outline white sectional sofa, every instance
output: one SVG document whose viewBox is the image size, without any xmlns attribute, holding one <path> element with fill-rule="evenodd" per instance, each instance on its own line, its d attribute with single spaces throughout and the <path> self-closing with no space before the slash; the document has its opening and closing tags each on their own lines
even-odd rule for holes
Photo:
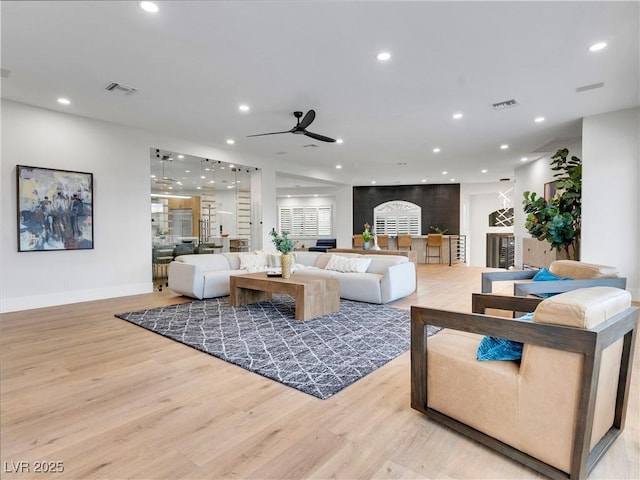
<svg viewBox="0 0 640 480">
<path fill-rule="evenodd" d="M 383 304 L 406 296 L 416 291 L 416 266 L 405 256 L 394 255 L 338 254 L 315 252 L 294 252 L 294 275 L 301 275 L 338 278 L 341 298 L 372 303 Z M 229 279 L 230 275 L 273 269 L 277 258 L 262 252 L 246 253 L 197 254 L 178 256 L 169 266 L 168 281 L 170 289 L 179 294 L 199 299 L 229 295 Z"/>
</svg>

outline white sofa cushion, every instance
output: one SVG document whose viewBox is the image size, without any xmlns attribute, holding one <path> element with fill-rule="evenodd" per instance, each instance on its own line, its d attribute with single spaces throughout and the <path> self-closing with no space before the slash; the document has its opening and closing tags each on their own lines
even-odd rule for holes
<svg viewBox="0 0 640 480">
<path fill-rule="evenodd" d="M 221 255 L 225 257 L 228 261 L 231 270 L 239 270 L 240 268 L 240 257 L 241 253 L 233 252 L 223 252 Z"/>
<path fill-rule="evenodd" d="M 200 267 L 204 270 L 227 270 L 235 268 L 230 263 L 226 256 L 217 254 L 189 254 L 187 255 L 182 255 L 175 258 L 175 261 Z M 239 262 L 238 267 L 239 269 Z"/>
<path fill-rule="evenodd" d="M 244 253 L 239 255 L 240 263 L 240 269 L 250 272 L 260 271 L 265 269 L 268 265 L 268 257 L 262 254 L 248 253 Z"/>
<path fill-rule="evenodd" d="M 327 255 L 319 252 L 297 251 L 293 253 L 294 257 L 294 263 L 311 267 L 313 266 L 317 266 L 316 263 L 320 256 Z"/>
<path fill-rule="evenodd" d="M 371 259 L 371 262 L 367 270 L 366 269 L 367 273 L 384 274 L 386 273 L 388 269 L 392 266 L 409 262 L 409 258 L 405 256 L 395 255 L 363 255 L 363 258 Z"/>
<path fill-rule="evenodd" d="M 332 255 L 325 269 L 348 273 L 365 273 L 371 262 L 371 258 L 358 258 L 356 257 L 352 258 L 336 255 Z"/>
<path fill-rule="evenodd" d="M 229 295 L 230 293 L 230 282 L 229 277 L 234 274 L 243 273 L 243 272 L 236 270 L 217 270 L 215 271 L 209 271 L 203 272 L 204 281 L 203 290 L 203 298 L 211 298 Z"/>
<path fill-rule="evenodd" d="M 378 304 L 383 303 L 383 300 L 380 286 L 382 275 L 367 273 L 337 273 L 335 277 L 339 279 L 340 297 L 352 300 Z"/>
</svg>

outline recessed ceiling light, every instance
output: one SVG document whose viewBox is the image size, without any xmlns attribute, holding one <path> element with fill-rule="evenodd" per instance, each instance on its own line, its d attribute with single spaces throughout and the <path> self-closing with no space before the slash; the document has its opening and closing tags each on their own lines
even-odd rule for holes
<svg viewBox="0 0 640 480">
<path fill-rule="evenodd" d="M 69 105 L 71 103 L 69 99 L 65 98 L 59 98 L 57 99 L 58 103 L 65 105 Z"/>
<path fill-rule="evenodd" d="M 343 168 L 341 167 L 343 166 L 339 164 L 334 168 L 339 169 Z"/>
<path fill-rule="evenodd" d="M 249 106 L 245 104 L 242 104 L 238 107 L 240 111 L 244 112 L 248 112 L 250 109 L 250 107 Z"/>
<path fill-rule="evenodd" d="M 343 140 L 339 138 L 337 140 L 336 138 L 336 143 L 341 144 L 343 143 Z"/>
<path fill-rule="evenodd" d="M 427 179 L 425 178 L 421 180 L 422 183 L 426 183 L 427 181 Z"/>
<path fill-rule="evenodd" d="M 388 52 L 381 52 L 377 54 L 376 58 L 380 61 L 386 61 L 390 59 L 391 58 L 391 54 Z"/>
<path fill-rule="evenodd" d="M 179 160 L 180 159 L 183 159 L 184 157 L 184 155 L 180 155 L 182 154 L 178 155 Z"/>
<path fill-rule="evenodd" d="M 447 171 L 443 171 L 442 174 L 442 175 L 446 175 L 449 173 Z"/>
<path fill-rule="evenodd" d="M 483 173 L 487 173 L 487 169 L 483 169 L 482 168 L 481 173 L 485 174 Z"/>
<path fill-rule="evenodd" d="M 189 173 L 192 171 L 189 170 L 185 170 L 185 173 Z"/>
<path fill-rule="evenodd" d="M 433 153 L 438 153 L 442 150 L 440 148 L 436 147 L 437 148 L 433 148 Z"/>
<path fill-rule="evenodd" d="M 226 142 L 227 144 L 231 145 L 235 144 L 235 141 L 232 139 L 227 139 Z"/>
<path fill-rule="evenodd" d="M 501 149 L 505 150 L 509 148 L 509 145 L 505 144 L 501 144 L 503 145 L 500 145 L 500 149 Z"/>
<path fill-rule="evenodd" d="M 600 42 L 590 46 L 589 49 L 591 51 L 598 51 L 604 49 L 607 45 L 607 43 L 605 42 Z"/>
<path fill-rule="evenodd" d="M 452 115 L 454 119 L 459 119 L 463 118 L 463 114 L 461 113 L 456 113 Z"/>
<path fill-rule="evenodd" d="M 206 176 L 203 175 L 199 177 L 202 179 L 206 179 Z"/>
<path fill-rule="evenodd" d="M 234 164 L 230 164 L 229 167 L 231 168 L 235 168 L 235 165 Z"/>
<path fill-rule="evenodd" d="M 521 161 L 524 162 L 528 161 L 528 158 L 527 157 L 523 157 L 522 156 Z"/>
<path fill-rule="evenodd" d="M 291 197 L 290 193 L 288 196 L 287 194 L 287 198 L 291 198 Z"/>
<path fill-rule="evenodd" d="M 373 180 L 372 179 L 371 184 L 376 184 L 376 182 L 377 181 Z"/>
<path fill-rule="evenodd" d="M 545 117 L 539 116 L 541 117 L 537 117 L 533 120 L 537 123 L 540 123 L 545 121 Z"/>
<path fill-rule="evenodd" d="M 151 178 L 156 178 L 156 175 L 153 175 L 152 173 Z"/>
<path fill-rule="evenodd" d="M 455 178 L 451 178 L 450 181 L 453 182 L 455 181 Z"/>
<path fill-rule="evenodd" d="M 159 10 L 158 6 L 154 3 L 149 1 L 144 1 L 140 2 L 140 7 L 144 10 L 150 13 L 157 13 Z"/>
</svg>

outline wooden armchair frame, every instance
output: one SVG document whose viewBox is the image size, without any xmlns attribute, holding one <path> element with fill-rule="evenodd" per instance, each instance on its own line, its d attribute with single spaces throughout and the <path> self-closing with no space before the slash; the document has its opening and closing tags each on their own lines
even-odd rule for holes
<svg viewBox="0 0 640 480">
<path fill-rule="evenodd" d="M 455 312 L 412 306 L 411 311 L 411 407 L 423 413 L 428 417 L 553 479 L 582 479 L 586 477 L 623 429 L 627 407 L 632 365 L 632 359 L 635 346 L 639 308 L 631 306 L 623 312 L 589 330 L 549 324 L 540 324 L 513 319 L 483 315 L 487 308 L 515 311 L 533 311 L 541 299 L 481 294 L 473 294 L 472 305 L 473 314 Z M 427 374 L 427 329 L 427 325 L 432 325 L 484 335 L 489 335 L 581 354 L 585 357 L 581 385 L 570 473 L 566 473 L 548 464 L 450 417 L 428 407 Z M 598 378 L 602 353 L 604 349 L 624 336 L 621 366 L 618 382 L 614 422 L 608 432 L 590 452 L 591 433 L 593 425 Z"/>
<path fill-rule="evenodd" d="M 492 293 L 492 282 L 507 281 L 515 281 L 514 286 L 514 296 L 524 296 L 545 293 L 560 293 L 581 288 L 586 288 L 596 286 L 607 286 L 626 289 L 626 278 L 622 277 L 564 280 L 537 282 L 517 282 L 520 280 L 531 280 L 539 270 L 527 270 L 519 271 L 516 270 L 512 271 L 490 272 L 482 272 L 482 282 L 481 293 Z"/>
</svg>

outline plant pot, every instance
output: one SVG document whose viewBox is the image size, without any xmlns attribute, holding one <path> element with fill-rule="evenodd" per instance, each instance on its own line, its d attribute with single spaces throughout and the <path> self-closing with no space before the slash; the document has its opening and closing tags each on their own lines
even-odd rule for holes
<svg viewBox="0 0 640 480">
<path fill-rule="evenodd" d="M 281 258 L 282 278 L 286 279 L 290 278 L 291 274 L 292 260 L 292 255 L 290 254 L 282 254 Z"/>
<path fill-rule="evenodd" d="M 370 248 L 370 241 L 367 241 L 363 242 L 363 250 L 369 250 Z"/>
</svg>

